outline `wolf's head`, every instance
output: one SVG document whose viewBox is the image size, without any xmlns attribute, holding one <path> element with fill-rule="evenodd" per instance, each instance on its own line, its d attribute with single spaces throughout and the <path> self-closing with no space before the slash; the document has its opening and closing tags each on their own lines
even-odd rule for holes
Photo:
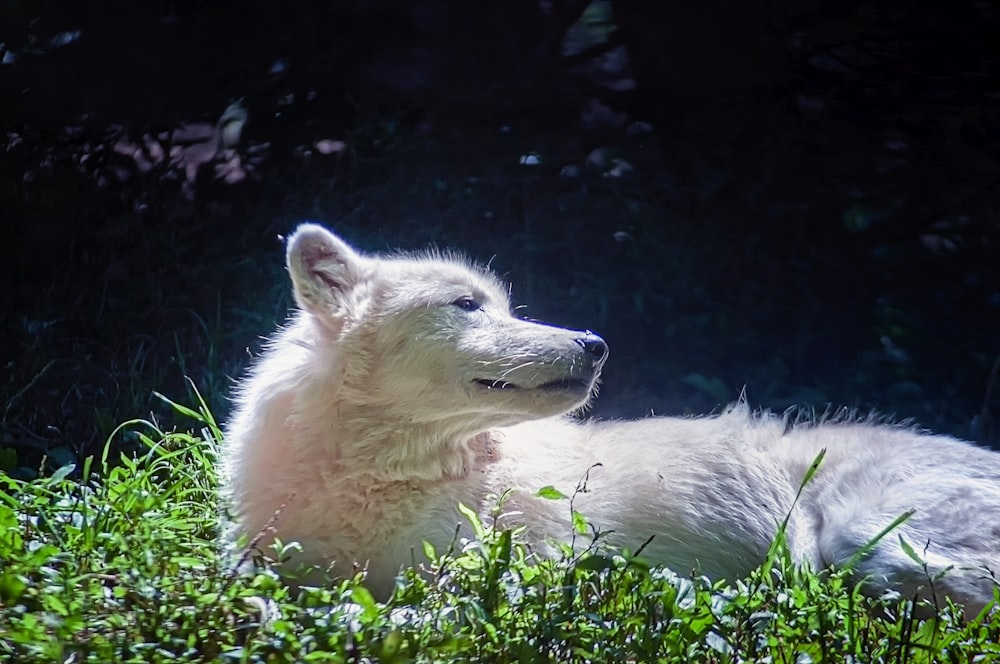
<svg viewBox="0 0 1000 664">
<path fill-rule="evenodd" d="M 288 240 L 287 261 L 296 301 L 313 330 L 310 343 L 316 347 L 316 362 L 329 364 L 322 369 L 340 374 L 336 399 L 345 407 L 395 427 L 430 425 L 461 434 L 572 411 L 588 403 L 607 355 L 607 344 L 594 333 L 569 330 L 513 318 L 506 291 L 492 274 L 453 257 L 429 254 L 386 258 L 363 256 L 318 224 L 302 224 Z"/>
</svg>

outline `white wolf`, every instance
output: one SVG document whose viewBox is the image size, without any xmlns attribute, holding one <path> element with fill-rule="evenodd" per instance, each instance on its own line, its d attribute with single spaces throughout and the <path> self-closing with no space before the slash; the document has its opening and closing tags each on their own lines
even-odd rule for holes
<svg viewBox="0 0 1000 664">
<path fill-rule="evenodd" d="M 239 390 L 224 450 L 226 485 L 238 533 L 300 542 L 302 562 L 316 563 L 342 575 L 366 565 L 368 586 L 380 597 L 390 593 L 400 568 L 421 556 L 423 539 L 445 549 L 462 519 L 456 509 L 460 501 L 488 516 L 498 494 L 513 488 L 505 509 L 508 524 L 526 526 L 526 536 L 536 551 L 553 552 L 552 541 L 569 539 L 573 532 L 568 504 L 536 497 L 537 489 L 550 484 L 569 495 L 590 468 L 588 491 L 577 496 L 575 506 L 617 546 L 635 549 L 654 535 L 642 555 L 679 572 L 731 578 L 746 574 L 763 560 L 780 524 L 788 514 L 787 542 L 795 559 L 816 569 L 844 562 L 907 510 L 914 514 L 867 554 L 857 569 L 876 590 L 894 588 L 907 595 L 928 594 L 928 575 L 948 570 L 932 587 L 976 612 L 993 600 L 993 572 L 1000 573 L 1000 455 L 959 440 L 864 422 L 824 423 L 791 427 L 772 415 L 751 415 L 744 406 L 708 418 L 652 418 L 627 422 L 579 422 L 564 415 L 587 404 L 607 355 L 605 341 L 593 334 L 513 318 L 506 290 L 490 273 L 440 253 L 380 258 L 362 255 L 319 225 L 303 224 L 288 241 L 287 263 L 300 311 L 274 339 Z M 793 508 L 803 475 L 824 448 L 825 460 Z M 926 571 L 905 553 L 899 535 L 926 559 Z"/>
</svg>

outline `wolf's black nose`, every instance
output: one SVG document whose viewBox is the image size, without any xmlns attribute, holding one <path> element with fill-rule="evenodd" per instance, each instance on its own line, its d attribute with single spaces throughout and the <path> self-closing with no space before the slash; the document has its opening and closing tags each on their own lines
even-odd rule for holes
<svg viewBox="0 0 1000 664">
<path fill-rule="evenodd" d="M 605 341 L 601 337 L 589 332 L 583 337 L 575 340 L 587 353 L 591 355 L 595 364 L 599 364 L 605 360 L 608 354 L 608 347 Z"/>
</svg>

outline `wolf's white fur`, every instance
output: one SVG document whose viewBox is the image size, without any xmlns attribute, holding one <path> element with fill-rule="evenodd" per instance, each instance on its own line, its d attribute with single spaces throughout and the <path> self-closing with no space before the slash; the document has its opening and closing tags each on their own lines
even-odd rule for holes
<svg viewBox="0 0 1000 664">
<path fill-rule="evenodd" d="M 908 595 L 928 594 L 928 575 L 902 551 L 899 535 L 924 555 L 930 575 L 951 568 L 933 587 L 978 611 L 994 597 L 991 571 L 1000 574 L 1000 455 L 956 439 L 863 422 L 825 423 L 787 428 L 780 419 L 735 407 L 718 416 L 690 419 L 660 417 L 628 422 L 579 422 L 564 416 L 588 402 L 605 357 L 599 337 L 512 318 L 506 291 L 491 274 L 444 255 L 382 258 L 363 256 L 318 225 L 303 224 L 289 240 L 287 261 L 300 311 L 276 337 L 240 388 L 224 451 L 227 488 L 238 532 L 252 537 L 269 525 L 282 540 L 302 543 L 301 562 L 331 565 L 334 573 L 350 573 L 354 565 L 368 565 L 367 583 L 378 595 L 387 595 L 400 568 L 420 556 L 422 539 L 442 550 L 462 520 L 455 507 L 461 502 L 488 514 L 498 494 L 515 489 L 505 507 L 507 524 L 524 525 L 534 549 L 551 553 L 551 542 L 572 537 L 568 504 L 535 497 L 536 490 L 550 484 L 570 495 L 589 468 L 588 490 L 573 505 L 609 536 L 610 544 L 635 549 L 654 534 L 643 556 L 683 573 L 695 570 L 716 578 L 742 576 L 762 561 L 780 523 L 790 512 L 787 539 L 794 558 L 817 569 L 844 562 L 908 509 L 914 515 L 881 542 L 857 569 L 876 588 L 895 588 Z M 827 456 L 793 510 L 793 500 L 807 469 L 823 448 Z"/>
</svg>

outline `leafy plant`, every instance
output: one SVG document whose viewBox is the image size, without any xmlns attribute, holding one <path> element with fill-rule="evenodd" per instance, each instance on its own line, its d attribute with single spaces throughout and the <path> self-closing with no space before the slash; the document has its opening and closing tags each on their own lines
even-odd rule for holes
<svg viewBox="0 0 1000 664">
<path fill-rule="evenodd" d="M 296 543 L 276 543 L 274 559 L 251 573 L 235 573 L 235 557 L 220 548 L 215 455 L 222 433 L 203 401 L 194 409 L 171 403 L 173 410 L 198 422 L 198 433 L 160 430 L 154 422 L 135 420 L 122 424 L 116 433 L 135 435 L 145 452 L 112 460 L 106 446 L 104 455 L 30 481 L 0 476 L 0 660 L 23 662 L 346 662 L 351 661 L 628 662 L 844 661 L 891 662 L 983 661 L 1000 656 L 1000 618 L 984 616 L 968 623 L 950 602 L 922 620 L 906 597 L 867 597 L 848 569 L 819 572 L 793 565 L 781 529 L 765 562 L 749 578 L 713 582 L 652 567 L 636 554 L 603 550 L 600 536 L 573 507 L 573 498 L 547 486 L 538 495 L 569 502 L 578 536 L 592 536 L 581 552 L 569 546 L 558 559 L 541 557 L 522 541 L 520 532 L 503 529 L 464 507 L 474 538 L 457 538 L 445 552 L 423 547 L 428 562 L 403 572 L 389 601 L 377 602 L 357 578 L 292 589 L 278 575 L 283 553 Z M 501 515 L 506 496 L 499 496 L 494 515 Z"/>
</svg>

